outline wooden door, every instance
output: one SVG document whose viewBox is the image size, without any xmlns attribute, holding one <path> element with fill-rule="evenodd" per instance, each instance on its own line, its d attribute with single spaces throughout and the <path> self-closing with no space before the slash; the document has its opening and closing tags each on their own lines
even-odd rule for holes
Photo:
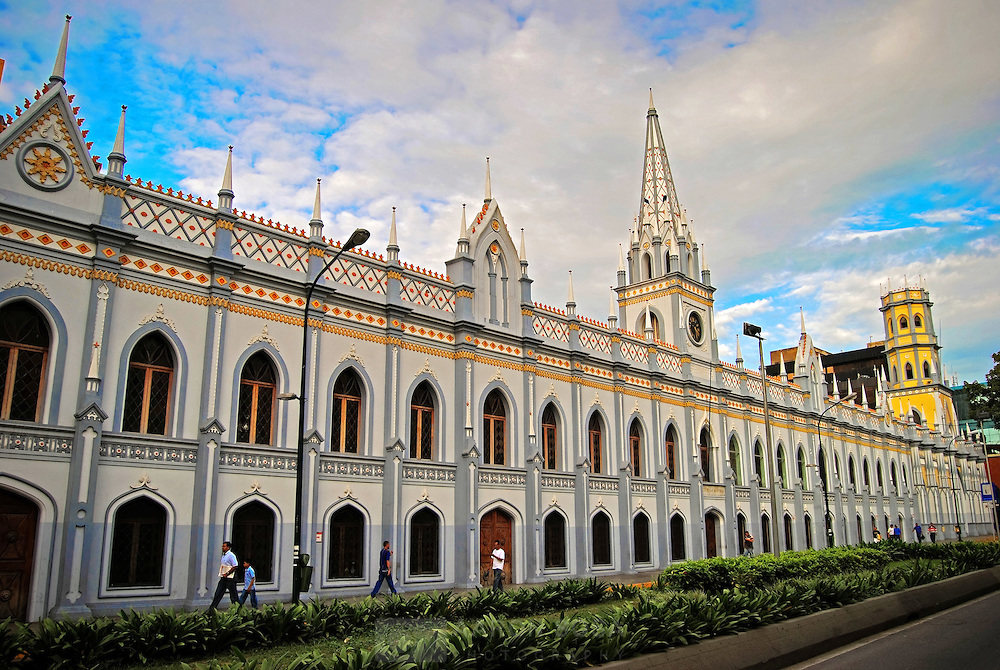
<svg viewBox="0 0 1000 670">
<path fill-rule="evenodd" d="M 705 515 L 706 541 L 706 558 L 713 558 L 718 556 L 717 532 L 718 526 L 717 518 L 714 514 L 710 513 Z"/>
<path fill-rule="evenodd" d="M 480 579 L 485 573 L 488 577 L 483 583 L 488 586 L 492 584 L 491 557 L 495 540 L 499 539 L 506 555 L 505 571 L 507 575 L 506 584 L 513 583 L 513 556 L 514 552 L 513 541 L 513 519 L 501 509 L 494 509 L 484 515 L 481 520 L 480 527 Z"/>
<path fill-rule="evenodd" d="M 0 489 L 0 620 L 10 617 L 20 621 L 26 620 L 29 597 L 38 513 L 37 507 L 29 500 L 10 491 Z"/>
</svg>

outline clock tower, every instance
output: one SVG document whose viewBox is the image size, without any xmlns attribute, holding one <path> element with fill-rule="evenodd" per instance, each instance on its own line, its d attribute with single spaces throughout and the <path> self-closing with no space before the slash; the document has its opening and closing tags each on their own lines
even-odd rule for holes
<svg viewBox="0 0 1000 670">
<path fill-rule="evenodd" d="M 642 183 L 638 214 L 631 229 L 628 250 L 620 255 L 616 291 L 619 324 L 622 328 L 674 346 L 700 358 L 717 359 L 717 346 L 714 330 L 714 290 L 702 247 L 696 240 L 694 231 L 678 201 L 656 109 L 650 92 Z"/>
</svg>

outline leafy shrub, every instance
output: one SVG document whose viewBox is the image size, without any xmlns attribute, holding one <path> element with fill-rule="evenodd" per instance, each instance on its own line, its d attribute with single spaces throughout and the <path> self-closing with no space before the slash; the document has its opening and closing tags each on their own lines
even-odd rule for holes
<svg viewBox="0 0 1000 670">
<path fill-rule="evenodd" d="M 37 630 L 28 638 L 22 635 L 22 640 L 29 643 L 25 650 L 26 657 L 23 667 L 44 669 L 73 668 L 97 668 L 109 660 L 116 657 L 121 647 L 121 635 L 117 632 L 114 621 L 106 617 L 92 620 L 62 620 L 44 619 L 39 622 Z"/>
</svg>

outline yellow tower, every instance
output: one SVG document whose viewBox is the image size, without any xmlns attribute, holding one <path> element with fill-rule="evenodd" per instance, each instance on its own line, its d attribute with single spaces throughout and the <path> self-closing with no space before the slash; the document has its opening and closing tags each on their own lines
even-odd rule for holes
<svg viewBox="0 0 1000 670">
<path fill-rule="evenodd" d="M 881 297 L 881 310 L 886 334 L 885 347 L 889 378 L 887 388 L 887 397 L 896 416 L 911 419 L 933 430 L 954 435 L 956 428 L 955 412 L 950 389 L 943 381 L 938 342 L 935 332 L 928 291 L 921 287 L 889 288 Z"/>
</svg>

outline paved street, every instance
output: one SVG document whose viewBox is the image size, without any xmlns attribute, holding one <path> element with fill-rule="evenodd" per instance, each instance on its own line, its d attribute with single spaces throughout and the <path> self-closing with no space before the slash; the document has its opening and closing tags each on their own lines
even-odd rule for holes
<svg viewBox="0 0 1000 670">
<path fill-rule="evenodd" d="M 874 668 L 881 670 L 911 670 L 957 668 L 964 670 L 1000 670 L 1000 651 L 997 644 L 1000 636 L 1000 592 L 998 592 L 864 640 L 839 650 L 794 666 L 793 670 L 832 670 Z"/>
</svg>

